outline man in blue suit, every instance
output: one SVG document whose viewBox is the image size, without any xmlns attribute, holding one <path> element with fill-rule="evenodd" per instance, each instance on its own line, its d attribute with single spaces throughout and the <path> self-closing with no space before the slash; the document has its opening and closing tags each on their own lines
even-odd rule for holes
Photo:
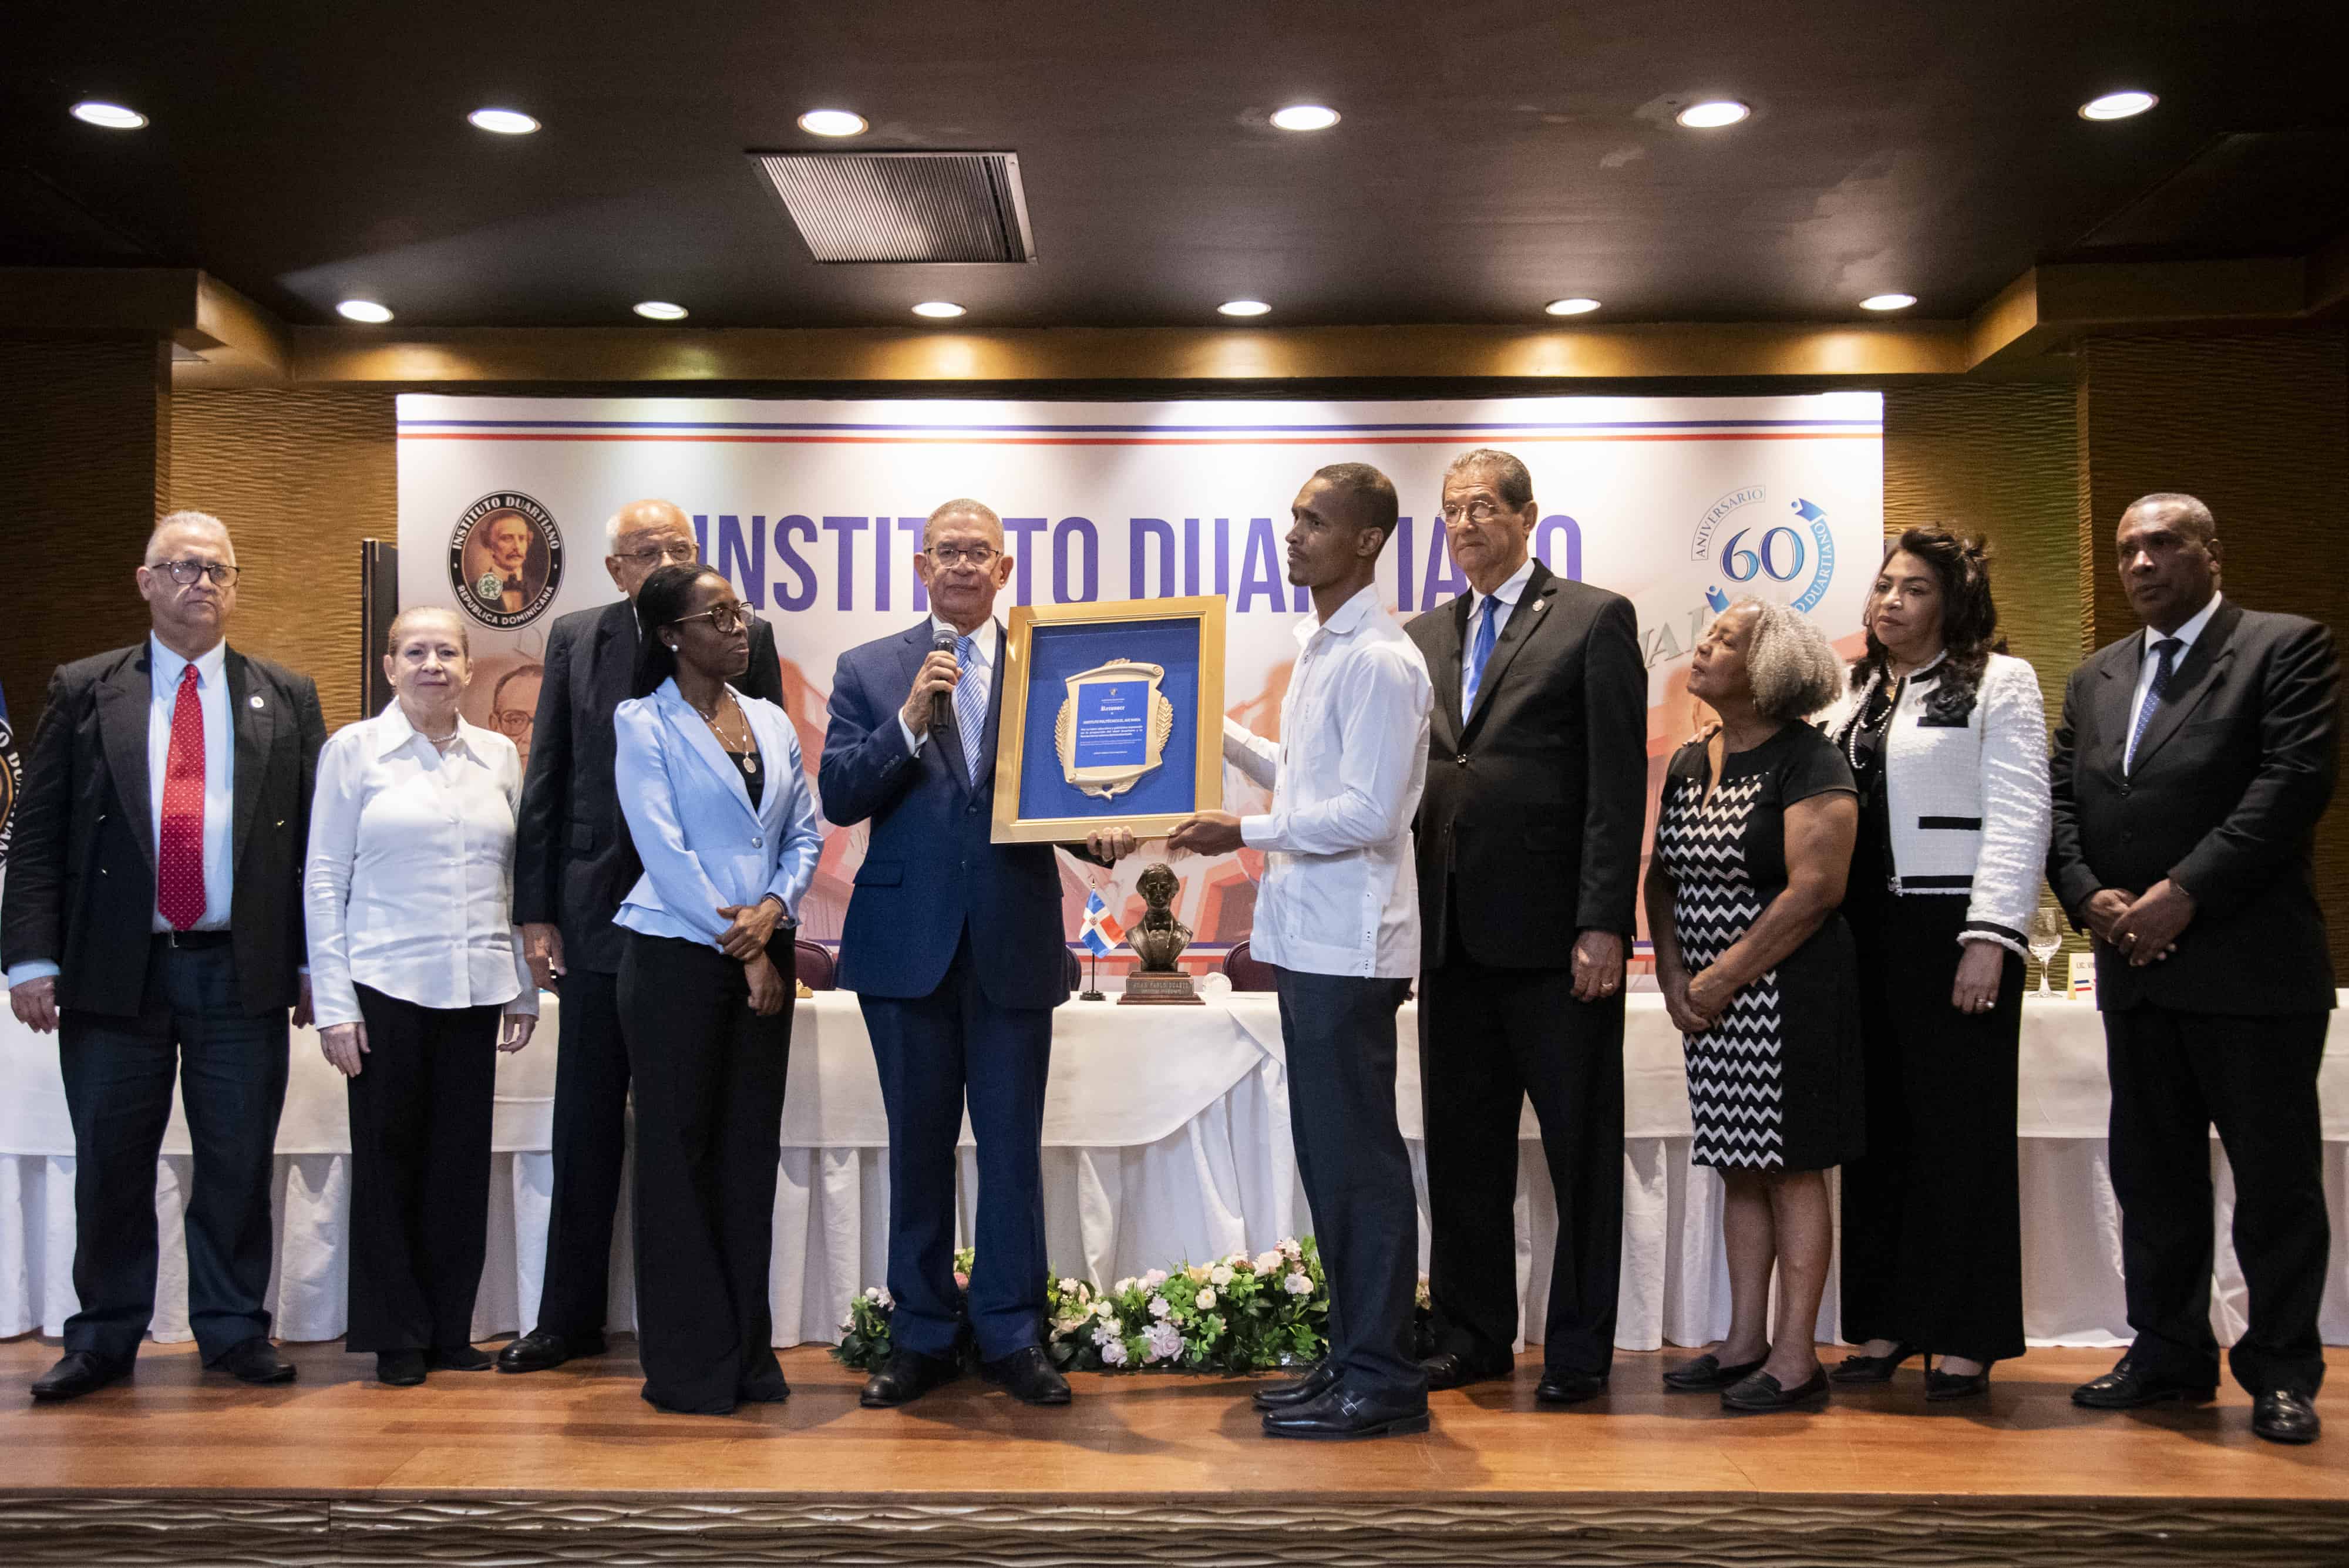
<svg viewBox="0 0 2349 1568">
<path fill-rule="evenodd" d="M 1040 1348 L 1046 1273 L 1040 1143 L 1054 1008 L 1069 995 L 1061 886 L 1052 846 L 991 843 L 995 757 L 1005 637 L 992 605 L 1013 570 L 999 517 L 978 501 L 954 500 L 931 514 L 915 567 L 929 596 L 932 617 L 910 629 L 847 650 L 835 670 L 818 784 L 825 816 L 842 827 L 869 821 L 869 839 L 841 936 L 838 983 L 858 995 L 877 1061 L 890 1131 L 890 1244 L 886 1283 L 895 1301 L 891 1355 L 862 1392 L 866 1407 L 903 1405 L 957 1375 L 960 1325 L 953 1269 L 957 1147 L 966 1100 L 978 1145 L 979 1191 L 968 1313 L 985 1375 L 1029 1404 L 1065 1405 L 1071 1390 Z M 1131 851 L 1133 836 L 1118 829 L 1092 840 L 1096 859 Z M 932 732 L 933 696 L 947 693 L 953 724 Z"/>
</svg>

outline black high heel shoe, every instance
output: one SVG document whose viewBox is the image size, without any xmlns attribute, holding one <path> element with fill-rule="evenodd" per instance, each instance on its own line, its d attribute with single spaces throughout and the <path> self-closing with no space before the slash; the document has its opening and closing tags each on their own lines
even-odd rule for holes
<svg viewBox="0 0 2349 1568">
<path fill-rule="evenodd" d="M 1925 1377 L 1927 1401 L 1940 1402 L 1986 1394 L 1990 1386 L 1990 1363 L 1985 1363 L 1982 1371 L 1971 1375 L 1960 1375 L 1943 1372 L 1935 1367 L 1928 1367 Z"/>
<path fill-rule="evenodd" d="M 1843 1384 L 1878 1384 L 1889 1382 L 1901 1364 L 1920 1354 L 1919 1346 L 1901 1341 L 1888 1355 L 1878 1356 L 1857 1354 L 1847 1356 L 1837 1367 L 1826 1374 L 1831 1381 Z"/>
</svg>

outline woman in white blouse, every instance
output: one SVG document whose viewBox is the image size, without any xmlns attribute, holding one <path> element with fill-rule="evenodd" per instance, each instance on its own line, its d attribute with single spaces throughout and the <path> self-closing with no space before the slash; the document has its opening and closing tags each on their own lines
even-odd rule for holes
<svg viewBox="0 0 2349 1568">
<path fill-rule="evenodd" d="M 492 1362 L 470 1343 L 474 1301 L 484 1258 L 495 1055 L 528 1043 L 539 1004 L 511 919 L 515 812 L 523 776 L 515 747 L 502 734 L 464 722 L 457 707 L 471 673 L 466 627 L 453 610 L 419 607 L 395 618 L 384 666 L 397 695 L 380 714 L 340 730 L 320 753 L 305 877 L 308 952 L 316 1017 L 325 1056 L 347 1076 L 353 1154 L 347 1348 L 377 1353 L 378 1379 L 399 1386 L 422 1383 L 428 1368 L 481 1371 Z"/>
<path fill-rule="evenodd" d="M 1992 1362 L 2023 1353 L 2017 1145 L 2018 1049 L 2026 930 L 2038 899 L 2052 818 L 2043 698 L 2031 665 L 2002 654 L 1983 543 L 1935 525 L 1907 530 L 1889 549 L 1865 606 L 1867 649 L 1826 727 L 1848 759 L 1860 787 L 1860 826 L 1844 908 L 1858 945 L 1867 1153 L 1845 1165 L 1842 1180 L 1842 1334 L 1862 1346 L 1829 1376 L 1844 1384 L 1886 1382 L 1910 1355 L 1926 1356 L 1925 1397 L 1939 1400 L 1982 1394 Z"/>
</svg>

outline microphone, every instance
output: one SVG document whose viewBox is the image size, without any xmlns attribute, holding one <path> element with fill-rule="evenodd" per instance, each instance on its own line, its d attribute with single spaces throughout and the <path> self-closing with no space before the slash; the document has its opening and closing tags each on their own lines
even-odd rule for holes
<svg viewBox="0 0 2349 1568">
<path fill-rule="evenodd" d="M 955 727 L 955 711 L 950 691 L 933 691 L 931 701 L 930 731 L 934 732 L 951 732 Z M 951 629 L 937 627 L 934 632 L 933 651 L 953 654 L 956 650 L 958 639 Z"/>
</svg>

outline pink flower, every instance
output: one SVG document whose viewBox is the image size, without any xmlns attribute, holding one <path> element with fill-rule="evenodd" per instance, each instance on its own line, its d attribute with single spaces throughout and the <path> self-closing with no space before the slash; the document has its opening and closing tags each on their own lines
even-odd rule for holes
<svg viewBox="0 0 2349 1568">
<path fill-rule="evenodd" d="M 968 1290 L 970 1282 L 969 1275 L 966 1272 L 959 1271 L 956 1271 L 953 1277 L 957 1289 Z"/>
</svg>

